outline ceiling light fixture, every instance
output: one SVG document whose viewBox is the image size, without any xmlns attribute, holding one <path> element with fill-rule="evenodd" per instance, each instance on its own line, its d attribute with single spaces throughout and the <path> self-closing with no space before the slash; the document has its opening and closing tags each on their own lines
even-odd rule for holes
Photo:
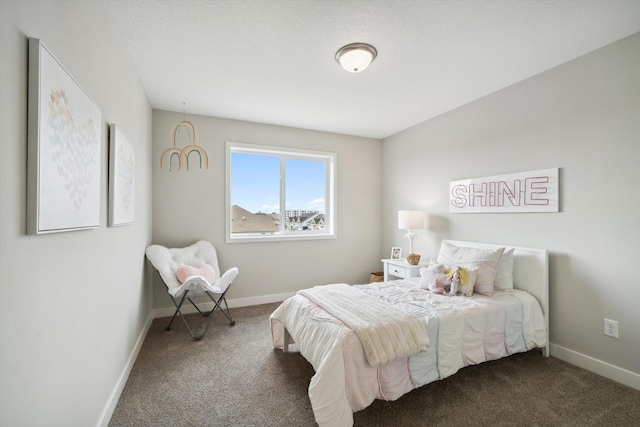
<svg viewBox="0 0 640 427">
<path fill-rule="evenodd" d="M 377 56 L 377 50 L 371 45 L 364 43 L 352 43 L 342 47 L 336 52 L 335 59 L 346 71 L 353 73 L 357 73 L 367 68 Z"/>
</svg>

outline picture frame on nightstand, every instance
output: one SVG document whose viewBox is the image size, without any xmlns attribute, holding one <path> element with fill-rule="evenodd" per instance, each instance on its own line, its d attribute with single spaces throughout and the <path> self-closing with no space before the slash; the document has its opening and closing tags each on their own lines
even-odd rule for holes
<svg viewBox="0 0 640 427">
<path fill-rule="evenodd" d="M 391 259 L 394 260 L 400 260 L 401 258 L 402 252 L 402 248 L 400 247 L 392 247 L 391 254 Z"/>
</svg>

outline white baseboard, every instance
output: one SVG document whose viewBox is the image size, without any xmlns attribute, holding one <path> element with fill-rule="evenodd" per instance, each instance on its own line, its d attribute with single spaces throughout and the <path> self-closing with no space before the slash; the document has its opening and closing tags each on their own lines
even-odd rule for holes
<svg viewBox="0 0 640 427">
<path fill-rule="evenodd" d="M 608 363 L 552 343 L 550 346 L 551 355 L 557 358 L 605 377 L 640 391 L 640 374 L 635 373 Z"/>
<path fill-rule="evenodd" d="M 274 294 L 247 298 L 227 299 L 227 302 L 230 308 L 243 307 L 278 302 L 281 302 L 295 294 L 295 292 L 289 292 L 291 293 Z M 171 306 L 170 307 L 158 308 L 154 309 L 153 316 L 155 318 L 169 317 L 173 315 L 175 311 L 175 307 Z M 193 306 L 187 302 L 180 311 L 185 314 L 189 314 L 198 312 Z M 204 310 L 209 310 L 213 309 L 214 305 L 212 301 L 197 304 Z"/>
<path fill-rule="evenodd" d="M 141 331 L 138 337 L 127 361 L 122 371 L 99 419 L 97 426 L 102 427 L 107 427 L 110 421 L 117 404 L 131 372 L 151 324 L 153 320 L 153 312 L 151 311 L 148 316 L 144 326 Z"/>
</svg>

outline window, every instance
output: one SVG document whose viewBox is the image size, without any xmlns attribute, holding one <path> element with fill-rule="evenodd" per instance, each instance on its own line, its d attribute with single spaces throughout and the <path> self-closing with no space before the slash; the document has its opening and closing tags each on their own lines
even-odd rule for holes
<svg viewBox="0 0 640 427">
<path fill-rule="evenodd" d="M 226 185 L 226 242 L 331 238 L 336 237 L 335 214 L 335 178 L 337 157 L 335 153 L 322 152 L 227 142 L 226 149 L 227 164 Z"/>
</svg>

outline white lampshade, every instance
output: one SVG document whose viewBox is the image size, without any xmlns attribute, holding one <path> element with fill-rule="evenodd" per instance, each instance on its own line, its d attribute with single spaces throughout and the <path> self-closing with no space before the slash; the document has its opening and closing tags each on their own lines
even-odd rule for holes
<svg viewBox="0 0 640 427">
<path fill-rule="evenodd" d="M 405 229 L 410 230 L 423 229 L 424 227 L 424 211 L 419 211 L 399 210 L 398 213 L 398 229 Z"/>
<path fill-rule="evenodd" d="M 367 68 L 377 55 L 376 49 L 371 45 L 364 43 L 353 43 L 340 48 L 337 52 L 335 58 L 346 71 L 354 73 L 360 72 Z"/>
</svg>

